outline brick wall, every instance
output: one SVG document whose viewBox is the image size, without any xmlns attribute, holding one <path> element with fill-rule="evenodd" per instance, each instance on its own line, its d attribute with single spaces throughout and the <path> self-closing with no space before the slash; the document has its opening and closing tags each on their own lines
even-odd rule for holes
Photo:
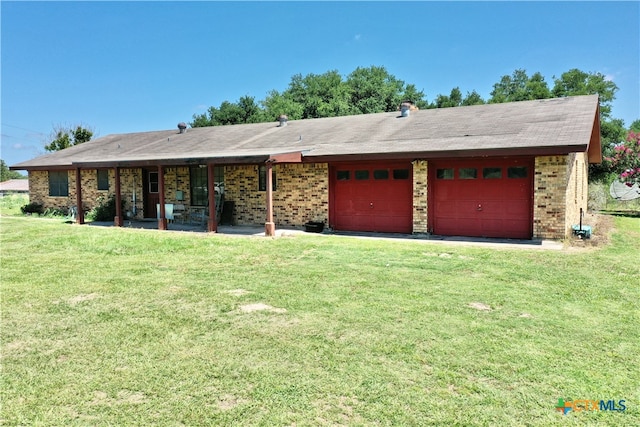
<svg viewBox="0 0 640 427">
<path fill-rule="evenodd" d="M 164 170 L 165 192 L 165 203 L 180 203 L 187 206 L 190 205 L 190 176 L 189 167 L 166 167 Z M 183 201 L 177 201 L 177 191 L 182 191 Z"/>
<path fill-rule="evenodd" d="M 328 166 L 325 162 L 320 164 L 276 164 L 273 169 L 276 175 L 276 189 L 273 193 L 274 221 L 277 226 L 300 226 L 309 221 L 320 221 L 328 223 Z M 235 224 L 244 225 L 264 224 L 266 217 L 266 191 L 258 191 L 259 177 L 259 165 L 225 166 L 225 201 L 235 201 L 235 208 L 233 219 Z"/>
<path fill-rule="evenodd" d="M 533 230 L 534 238 L 562 239 L 570 234 L 572 225 L 578 223 L 580 207 L 586 211 L 588 166 L 586 153 L 575 153 L 565 156 L 542 156 L 535 159 Z M 277 226 L 300 226 L 309 221 L 322 221 L 328 224 L 328 190 L 329 184 L 328 167 L 326 163 L 313 164 L 284 164 L 274 165 L 278 189 L 273 193 L 274 207 L 274 220 Z M 225 166 L 225 200 L 235 200 L 234 223 L 240 225 L 264 224 L 266 216 L 266 192 L 258 190 L 258 165 L 242 165 L 238 166 Z M 75 169 L 68 172 L 69 182 L 69 197 L 49 197 L 48 171 L 33 171 L 29 173 L 30 201 L 43 204 L 47 208 L 65 209 L 76 204 Z M 413 233 L 427 233 L 428 162 L 423 159 L 413 163 Z M 136 202 L 135 217 L 143 219 L 143 178 L 141 168 L 131 169 L 121 169 L 121 183 L 122 197 L 126 204 L 124 212 L 133 214 L 133 196 L 135 187 Z M 185 200 L 181 203 L 190 206 L 190 179 L 188 167 L 167 167 L 165 171 L 165 191 L 167 203 L 178 203 L 175 192 L 182 191 Z M 115 170 L 109 169 L 109 190 L 97 190 L 97 170 L 81 170 L 84 210 L 94 208 L 98 197 L 112 195 L 115 190 Z"/>
<path fill-rule="evenodd" d="M 30 202 L 42 203 L 45 208 L 53 208 L 65 210 L 72 206 L 76 206 L 76 177 L 75 170 L 69 170 L 68 175 L 68 197 L 55 197 L 49 196 L 49 183 L 47 171 L 29 171 L 30 193 Z M 91 210 L 101 201 L 115 193 L 115 169 L 108 169 L 109 185 L 109 190 L 97 190 L 97 170 L 91 170 L 81 170 L 81 179 L 83 207 L 85 211 Z M 142 219 L 142 173 L 140 169 L 121 169 L 121 190 L 122 198 L 125 202 L 125 213 L 129 210 L 133 215 L 133 204 L 134 182 L 136 190 L 136 216 Z"/>
<path fill-rule="evenodd" d="M 588 177 L 587 153 L 572 153 L 564 156 L 548 156 L 536 157 L 535 162 L 534 195 L 534 237 L 548 239 L 562 239 L 570 235 L 572 225 L 579 223 L 579 212 L 581 207 L 586 212 L 587 205 Z"/>
<path fill-rule="evenodd" d="M 125 217 L 131 217 L 139 219 L 143 219 L 143 191 L 142 170 L 135 168 L 133 169 L 120 169 L 120 176 L 121 196 L 125 203 L 125 209 L 124 213 Z M 115 194 L 115 171 L 110 169 L 109 178 L 109 194 Z M 134 207 L 134 191 L 135 193 L 135 210 Z M 85 199 L 84 194 L 84 187 L 83 190 L 83 199 Z"/>
<path fill-rule="evenodd" d="M 426 160 L 417 160 L 413 162 L 413 233 L 428 233 L 428 207 L 427 209 L 428 197 L 427 193 L 428 185 L 428 164 Z"/>
<path fill-rule="evenodd" d="M 67 170 L 68 178 L 68 196 L 49 196 L 49 175 L 48 171 L 33 171 L 29 172 L 30 198 L 30 202 L 39 203 L 48 208 L 60 209 L 66 211 L 69 207 L 76 206 L 76 170 Z M 109 169 L 109 182 L 110 186 L 109 190 L 97 190 L 97 170 L 81 170 L 81 176 L 83 206 L 86 212 L 96 206 L 97 201 L 100 196 L 107 196 L 113 193 L 113 185 L 115 178 L 115 172 Z"/>
<path fill-rule="evenodd" d="M 580 218 L 580 208 L 586 213 L 587 209 L 588 193 L 588 159 L 586 151 L 585 153 L 572 153 L 568 155 L 567 164 L 566 208 L 565 223 L 565 229 L 568 236 L 572 233 L 572 225 L 579 224 Z"/>
<path fill-rule="evenodd" d="M 46 207 L 44 208 L 51 207 L 57 208 L 63 204 L 68 207 L 68 197 L 59 197 L 51 198 L 49 197 L 48 173 L 47 171 L 31 171 L 28 173 L 29 185 L 29 201 L 32 203 L 38 203 Z"/>
</svg>

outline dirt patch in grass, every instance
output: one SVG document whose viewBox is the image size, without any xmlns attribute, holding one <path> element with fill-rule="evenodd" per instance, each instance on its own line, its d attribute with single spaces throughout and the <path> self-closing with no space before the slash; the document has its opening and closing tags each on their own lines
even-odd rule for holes
<svg viewBox="0 0 640 427">
<path fill-rule="evenodd" d="M 243 403 L 245 403 L 245 401 L 241 399 L 239 399 L 231 395 L 225 395 L 220 398 L 217 403 L 218 408 L 224 411 L 226 410 L 230 410 Z"/>
<path fill-rule="evenodd" d="M 89 301 L 95 299 L 99 296 L 97 293 L 93 293 L 89 294 L 81 294 L 71 298 L 66 301 L 70 305 L 75 305 L 85 301 Z"/>
<path fill-rule="evenodd" d="M 492 309 L 489 305 L 479 302 L 472 302 L 467 305 L 471 308 L 482 311 L 491 311 Z"/>
<path fill-rule="evenodd" d="M 262 303 L 251 303 L 253 304 L 248 304 L 240 306 L 240 310 L 245 313 L 248 313 L 258 311 L 262 311 L 266 310 L 272 312 L 279 313 L 283 313 L 287 310 L 283 308 L 276 308 L 266 304 Z"/>
</svg>

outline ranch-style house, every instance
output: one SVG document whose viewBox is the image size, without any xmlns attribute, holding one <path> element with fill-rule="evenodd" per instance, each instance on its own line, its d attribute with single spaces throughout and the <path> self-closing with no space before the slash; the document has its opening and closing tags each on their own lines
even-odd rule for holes
<svg viewBox="0 0 640 427">
<path fill-rule="evenodd" d="M 124 217 L 157 220 L 159 229 L 167 229 L 167 219 L 199 216 L 209 231 L 216 231 L 221 216 L 236 225 L 265 225 L 266 235 L 272 235 L 277 226 L 298 227 L 314 221 L 334 230 L 532 239 L 562 239 L 570 234 L 572 225 L 578 223 L 581 209 L 586 211 L 588 163 L 601 163 L 599 104 L 597 95 L 439 109 L 417 110 L 405 102 L 397 112 L 287 121 L 286 115 L 271 123 L 248 124 L 187 129 L 182 122 L 177 130 L 168 130 L 110 135 L 14 165 L 10 169 L 28 171 L 30 201 L 52 208 L 76 210 L 78 223 L 84 223 L 84 212 L 95 206 L 99 197 L 115 196 L 117 211 L 114 224 L 122 226 Z"/>
</svg>

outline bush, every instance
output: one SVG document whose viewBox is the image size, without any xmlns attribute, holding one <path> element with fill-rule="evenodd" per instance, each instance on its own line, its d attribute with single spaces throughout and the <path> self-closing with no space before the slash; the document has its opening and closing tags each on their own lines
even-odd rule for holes
<svg viewBox="0 0 640 427">
<path fill-rule="evenodd" d="M 98 205 L 90 212 L 89 216 L 91 216 L 94 221 L 113 221 L 116 214 L 116 204 L 115 195 L 111 195 L 105 201 L 105 198 L 101 196 L 98 200 Z M 121 199 L 121 206 L 123 213 L 125 210 L 125 201 Z"/>
<path fill-rule="evenodd" d="M 21 210 L 23 214 L 36 214 L 40 215 L 44 213 L 44 206 L 41 204 L 35 202 L 31 202 L 31 203 L 25 205 L 21 207 Z"/>
</svg>

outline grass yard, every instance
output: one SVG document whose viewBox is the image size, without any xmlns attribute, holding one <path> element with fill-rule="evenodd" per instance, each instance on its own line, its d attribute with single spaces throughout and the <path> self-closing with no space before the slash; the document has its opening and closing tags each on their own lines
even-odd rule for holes
<svg viewBox="0 0 640 427">
<path fill-rule="evenodd" d="M 251 238 L 67 225 L 60 220 L 0 217 L 1 236 L 2 382 L 2 425 L 82 426 L 123 425 L 195 426 L 200 425 L 362 425 L 511 426 L 640 425 L 640 218 L 618 217 L 608 247 L 559 251 L 478 248 L 409 241 L 364 240 L 334 236 Z M 554 408 L 559 400 L 625 400 L 626 411 L 572 411 L 564 416 Z"/>
</svg>

